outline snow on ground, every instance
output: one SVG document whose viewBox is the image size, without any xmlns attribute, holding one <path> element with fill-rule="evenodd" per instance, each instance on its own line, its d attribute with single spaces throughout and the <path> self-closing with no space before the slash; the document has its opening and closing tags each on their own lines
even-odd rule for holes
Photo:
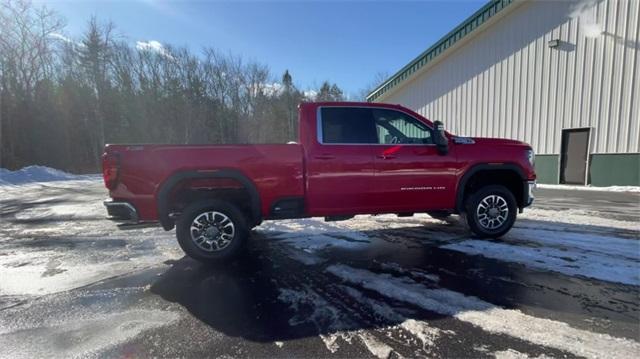
<svg viewBox="0 0 640 359">
<path fill-rule="evenodd" d="M 586 186 L 569 185 L 559 184 L 537 184 L 536 186 L 543 189 L 551 189 L 574 190 L 599 191 L 618 192 L 627 192 L 640 193 L 640 186 L 610 186 L 606 187 Z"/>
<path fill-rule="evenodd" d="M 62 181 L 73 180 L 96 180 L 100 175 L 78 175 L 72 174 L 59 170 L 43 166 L 32 165 L 15 171 L 11 171 L 0 167 L 0 185 L 18 185 L 27 183 L 40 182 Z"/>
<path fill-rule="evenodd" d="M 440 247 L 473 255 L 478 255 L 503 261 L 519 263 L 535 269 L 557 272 L 572 276 L 579 276 L 625 284 L 640 285 L 640 241 L 631 239 L 619 238 L 609 235 L 597 235 L 589 233 L 579 233 L 567 231 L 557 231 L 546 229 L 515 228 L 499 241 L 477 240 L 471 239 L 447 245 Z"/>
<path fill-rule="evenodd" d="M 260 230 L 267 232 L 272 240 L 281 240 L 295 248 L 304 250 L 310 252 L 332 247 L 339 246 L 345 248 L 355 248 L 362 247 L 370 243 L 369 237 L 338 222 L 325 222 L 320 218 L 312 218 L 308 219 L 271 221 L 266 221 L 260 228 Z M 335 236 L 338 236 L 344 240 L 336 240 Z"/>
<path fill-rule="evenodd" d="M 511 231 L 500 240 L 495 241 L 468 239 L 444 245 L 440 247 L 472 255 L 478 255 L 499 260 L 522 264 L 533 269 L 557 272 L 572 276 L 577 276 L 633 285 L 640 285 L 640 243 L 638 239 L 639 223 L 614 220 L 571 211 L 563 211 L 561 215 L 554 211 L 532 208 L 525 211 Z M 631 238 L 620 238 L 615 230 L 630 231 Z M 536 221 L 533 226 L 528 220 Z M 597 226 L 593 231 L 589 226 Z M 541 227 L 539 222 L 546 223 Z"/>
<path fill-rule="evenodd" d="M 0 328 L 0 347 L 3 348 L 0 357 L 13 358 L 40 358 L 49 357 L 72 358 L 100 357 L 100 353 L 130 340 L 143 332 L 170 325 L 180 319 L 179 307 L 171 304 L 152 308 L 142 306 L 138 299 L 144 297 L 144 288 L 121 288 L 115 292 L 107 290 L 77 291 L 53 298 L 53 303 L 45 301 L 35 301 L 31 303 L 32 311 L 22 311 L 17 307 L 5 309 L 2 314 L 8 317 Z M 68 308 L 62 317 L 56 314 L 60 307 Z"/>
<path fill-rule="evenodd" d="M 441 248 L 453 250 L 472 255 L 478 255 L 499 260 L 523 264 L 530 268 L 561 273 L 572 276 L 580 276 L 613 282 L 634 285 L 640 285 L 640 273 L 638 269 L 640 258 L 638 254 L 636 242 L 636 250 L 629 254 L 637 256 L 633 259 L 627 259 L 623 257 L 612 256 L 607 253 L 597 253 L 589 251 L 559 249 L 551 247 L 527 247 L 520 244 L 511 244 L 499 243 L 483 240 L 467 240 L 462 242 L 443 246 Z"/>
<path fill-rule="evenodd" d="M 161 263 L 166 260 L 180 258 L 183 254 L 178 247 L 172 232 L 166 232 L 160 228 L 146 228 L 128 232 L 118 229 L 115 223 L 105 220 L 106 213 L 101 201 L 107 196 L 101 181 L 96 178 L 90 180 L 77 180 L 33 183 L 15 186 L 0 186 L 0 213 L 3 224 L 0 230 L 0 295 L 40 295 L 64 291 Z"/>
<path fill-rule="evenodd" d="M 640 285 L 640 241 L 629 238 L 620 238 L 615 230 L 630 231 L 628 235 L 637 239 L 640 223 L 630 222 L 598 217 L 583 211 L 563 211 L 560 217 L 557 211 L 531 208 L 521 215 L 513 230 L 499 241 L 475 240 L 470 236 L 446 229 L 436 233 L 437 241 L 443 242 L 441 248 L 521 264 L 533 269 L 558 272 L 571 276 L 577 276 L 633 285 Z M 280 221 L 268 221 L 257 229 L 268 233 L 270 239 L 278 240 L 292 248 L 304 252 L 290 251 L 290 256 L 300 262 L 313 266 L 324 261 L 320 251 L 331 248 L 340 248 L 354 250 L 363 250 L 369 247 L 373 239 L 366 236 L 366 231 L 409 226 L 425 226 L 425 224 L 442 224 L 442 222 L 425 216 L 410 219 L 410 224 L 404 223 L 400 217 L 388 216 L 359 216 L 354 220 L 339 222 L 325 222 L 320 218 Z"/>
<path fill-rule="evenodd" d="M 380 215 L 374 216 L 360 215 L 348 221 L 325 222 L 323 218 L 317 217 L 312 218 L 288 220 L 266 221 L 260 226 L 255 229 L 266 234 L 270 240 L 279 241 L 293 248 L 309 253 L 315 253 L 326 249 L 335 248 L 354 250 L 364 249 L 370 246 L 373 239 L 366 234 L 367 231 L 403 228 L 420 228 L 437 236 L 439 240 L 445 241 L 458 237 L 459 233 L 453 233 L 449 230 L 437 231 L 425 228 L 425 223 L 438 224 L 444 223 L 425 214 L 416 214 L 413 218 L 399 218 L 395 215 Z"/>
<path fill-rule="evenodd" d="M 554 231 L 563 228 L 566 230 L 571 230 L 580 232 L 585 229 L 592 230 L 591 226 L 597 226 L 602 227 L 608 231 L 619 229 L 635 231 L 640 231 L 640 223 L 636 222 L 617 220 L 598 216 L 598 213 L 581 210 L 565 210 L 561 211 L 536 208 L 535 205 L 526 209 L 523 214 L 519 214 L 516 223 L 516 227 L 522 226 L 524 221 L 521 220 L 533 220 L 543 222 L 545 227 L 553 227 Z M 585 227 L 582 229 L 575 228 L 576 226 Z"/>
<path fill-rule="evenodd" d="M 359 216 L 352 221 L 325 223 L 320 219 L 286 221 L 279 226 L 264 225 L 258 230 L 273 231 L 284 245 L 304 251 L 295 254 L 296 260 L 305 263 L 299 257 L 314 256 L 308 263 L 315 264 L 326 262 L 324 250 L 335 248 L 366 251 L 377 238 L 367 238 L 367 233 L 387 228 L 401 228 L 422 227 L 425 232 L 435 231 L 442 226 L 442 232 L 434 232 L 437 238 L 433 242 L 441 248 L 523 265 L 530 269 L 635 286 L 640 286 L 640 242 L 638 238 L 640 223 L 609 219 L 594 212 L 571 210 L 560 212 L 533 207 L 525 211 L 509 234 L 498 240 L 477 240 L 465 232 L 461 234 L 458 226 L 446 226 L 443 222 L 423 216 L 406 220 L 392 216 Z M 480 328 L 489 333 L 510 336 L 538 346 L 553 348 L 579 356 L 594 357 L 632 357 L 640 351 L 640 342 L 577 328 L 560 321 L 532 316 L 518 310 L 502 308 L 478 298 L 440 287 L 439 276 L 427 272 L 423 277 L 394 263 L 382 262 L 377 265 L 386 273 L 378 273 L 341 264 L 326 264 L 325 272 L 343 279 L 342 291 L 379 316 L 402 323 L 386 330 L 406 329 L 415 338 L 419 338 L 425 348 L 435 345 L 444 332 L 421 321 L 418 329 L 413 322 L 399 320 L 397 312 L 386 304 L 364 295 L 358 288 L 375 292 L 387 298 L 417 306 L 425 310 L 452 317 Z M 336 329 L 336 333 L 323 336 L 329 350 L 336 351 L 340 342 L 349 342 L 359 335 L 353 331 Z M 527 357 L 523 353 L 510 349 L 493 353 L 498 357 L 513 358 Z M 335 309 L 329 316 L 311 315 L 314 321 L 330 320 L 339 321 L 340 312 Z M 388 345 L 377 351 L 369 349 L 373 355 L 387 355 L 396 351 Z M 317 300 L 315 306 L 326 309 L 328 304 Z M 300 292 L 299 297 L 314 298 L 307 293 Z"/>
<path fill-rule="evenodd" d="M 443 335 L 453 335 L 453 331 L 445 331 L 432 327 L 424 321 L 407 318 L 385 303 L 369 298 L 357 289 L 344 285 L 334 287 L 352 298 L 360 305 L 382 320 L 399 324 L 368 331 L 361 329 L 353 329 L 360 326 L 350 319 L 347 311 L 328 302 L 323 295 L 308 286 L 300 290 L 285 288 L 280 289 L 279 300 L 289 305 L 290 310 L 296 314 L 289 320 L 289 324 L 293 326 L 307 323 L 312 324 L 317 328 L 318 332 L 328 332 L 324 334 L 320 334 L 320 338 L 331 353 L 336 353 L 342 344 L 352 345 L 357 339 L 374 356 L 380 358 L 389 358 L 392 353 L 398 353 L 392 345 L 382 341 L 377 337 L 388 338 L 395 336 L 406 339 L 408 334 L 412 337 L 417 338 L 418 343 L 413 343 L 421 356 L 430 353 L 438 338 Z"/>
<path fill-rule="evenodd" d="M 531 359 L 529 355 L 522 353 L 512 349 L 507 349 L 509 350 L 500 351 L 493 353 L 496 359 Z M 545 355 L 536 356 L 534 359 L 550 359 L 553 358 Z"/>
<path fill-rule="evenodd" d="M 465 295 L 447 289 L 431 288 L 407 278 L 399 278 L 386 274 L 380 274 L 339 264 L 327 267 L 326 271 L 340 278 L 344 281 L 378 293 L 386 297 L 418 306 L 429 311 L 453 317 L 461 321 L 469 323 L 491 333 L 512 336 L 528 342 L 569 352 L 579 356 L 596 357 L 634 357 L 640 350 L 640 343 L 630 340 L 592 332 L 574 328 L 565 323 L 552 320 L 539 318 L 527 315 L 518 310 L 504 309 L 475 297 Z"/>
</svg>

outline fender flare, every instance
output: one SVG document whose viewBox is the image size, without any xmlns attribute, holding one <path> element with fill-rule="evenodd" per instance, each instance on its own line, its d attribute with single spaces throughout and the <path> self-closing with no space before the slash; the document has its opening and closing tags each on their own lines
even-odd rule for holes
<svg viewBox="0 0 640 359">
<path fill-rule="evenodd" d="M 467 183 L 472 176 L 481 171 L 500 170 L 509 170 L 515 172 L 523 182 L 524 187 L 526 184 L 526 177 L 523 170 L 517 164 L 511 163 L 489 164 L 491 163 L 481 163 L 474 165 L 465 172 L 458 183 L 455 206 L 457 212 L 460 213 L 464 212 L 464 191 Z"/>
<path fill-rule="evenodd" d="M 176 184 L 186 179 L 221 178 L 228 178 L 236 180 L 248 191 L 250 198 L 250 207 L 254 222 L 259 223 L 261 220 L 261 202 L 258 190 L 254 183 L 248 177 L 238 170 L 230 169 L 222 169 L 213 171 L 198 171 L 192 170 L 176 172 L 167 178 L 160 187 L 157 193 L 157 208 L 159 221 L 163 228 L 168 231 L 174 228 L 174 221 L 169 218 L 169 195 Z"/>
</svg>

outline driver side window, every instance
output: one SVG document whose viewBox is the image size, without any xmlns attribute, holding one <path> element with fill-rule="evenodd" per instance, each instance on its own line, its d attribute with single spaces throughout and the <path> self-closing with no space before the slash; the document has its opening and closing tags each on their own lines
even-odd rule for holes
<svg viewBox="0 0 640 359">
<path fill-rule="evenodd" d="M 431 130 L 423 123 L 414 118 L 407 115 L 399 111 L 383 109 L 374 109 L 373 113 L 378 139 L 378 143 L 383 144 L 433 144 L 433 140 Z"/>
</svg>

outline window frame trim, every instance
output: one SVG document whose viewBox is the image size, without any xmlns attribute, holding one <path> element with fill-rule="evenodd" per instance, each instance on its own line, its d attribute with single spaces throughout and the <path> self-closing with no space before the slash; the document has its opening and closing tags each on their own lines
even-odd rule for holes
<svg viewBox="0 0 640 359">
<path fill-rule="evenodd" d="M 415 120 L 423 124 L 431 131 L 433 137 L 433 127 L 422 121 L 411 114 L 401 109 L 378 106 L 353 106 L 343 105 L 345 106 L 337 105 L 323 105 L 317 107 L 316 114 L 316 132 L 317 130 L 316 139 L 320 145 L 331 146 L 331 145 L 366 146 L 437 146 L 434 144 L 406 144 L 402 143 L 394 144 L 385 144 L 377 142 L 375 143 L 325 143 L 323 135 L 322 110 L 324 108 L 354 108 L 377 109 L 396 111 L 402 113 Z M 375 123 L 373 123 L 374 127 Z"/>
</svg>

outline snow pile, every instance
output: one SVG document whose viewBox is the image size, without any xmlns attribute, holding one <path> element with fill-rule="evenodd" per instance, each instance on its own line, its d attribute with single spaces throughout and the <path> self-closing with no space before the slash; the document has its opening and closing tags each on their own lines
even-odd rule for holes
<svg viewBox="0 0 640 359">
<path fill-rule="evenodd" d="M 35 182 L 45 182 L 71 180 L 94 180 L 98 179 L 98 175 L 77 175 L 44 166 L 39 166 L 36 165 L 25 167 L 19 170 L 13 171 L 7 170 L 9 169 L 0 168 L 0 185 L 17 185 Z"/>
<path fill-rule="evenodd" d="M 537 188 L 548 189 L 553 189 L 576 190 L 597 191 L 620 192 L 627 192 L 640 193 L 640 186 L 614 186 L 604 187 L 582 186 L 557 184 L 537 184 Z"/>
</svg>

